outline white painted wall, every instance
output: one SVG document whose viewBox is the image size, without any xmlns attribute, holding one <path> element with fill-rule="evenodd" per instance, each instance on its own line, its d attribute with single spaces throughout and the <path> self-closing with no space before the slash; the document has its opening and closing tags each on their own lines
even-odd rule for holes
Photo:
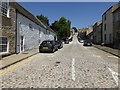
<svg viewBox="0 0 120 90">
<path fill-rule="evenodd" d="M 46 34 L 46 29 L 38 25 L 29 19 L 19 13 L 17 13 L 17 51 L 19 54 L 20 50 L 20 36 L 24 36 L 24 51 L 29 50 L 34 48 L 38 48 L 38 47 L 42 41 L 50 39 L 50 40 L 54 40 L 54 35 L 51 31 L 50 36 L 47 32 Z M 33 29 L 31 29 L 29 28 L 29 24 L 31 24 Z"/>
</svg>

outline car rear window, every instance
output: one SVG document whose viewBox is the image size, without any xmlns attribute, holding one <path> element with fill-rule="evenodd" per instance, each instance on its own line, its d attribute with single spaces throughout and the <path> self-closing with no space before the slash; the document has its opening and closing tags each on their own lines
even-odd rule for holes
<svg viewBox="0 0 120 90">
<path fill-rule="evenodd" d="M 85 42 L 91 42 L 91 40 L 85 40 Z"/>
</svg>

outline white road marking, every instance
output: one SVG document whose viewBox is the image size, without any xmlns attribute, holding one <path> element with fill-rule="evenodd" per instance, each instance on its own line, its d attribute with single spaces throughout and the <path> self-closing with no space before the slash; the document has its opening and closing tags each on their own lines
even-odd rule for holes
<svg viewBox="0 0 120 90">
<path fill-rule="evenodd" d="M 72 78 L 75 82 L 75 66 L 74 68 L 75 64 L 75 59 L 73 57 L 72 62 Z"/>
<path fill-rule="evenodd" d="M 112 76 L 118 86 L 118 73 L 113 71 L 112 69 L 108 68 L 109 70 L 112 74 Z"/>
</svg>

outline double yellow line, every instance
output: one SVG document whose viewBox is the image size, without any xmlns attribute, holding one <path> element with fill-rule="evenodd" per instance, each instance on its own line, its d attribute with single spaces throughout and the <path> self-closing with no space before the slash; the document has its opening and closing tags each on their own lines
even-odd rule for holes
<svg viewBox="0 0 120 90">
<path fill-rule="evenodd" d="M 2 70 L 0 70 L 0 77 L 18 68 L 28 63 L 33 60 L 34 56 L 33 56 L 31 57 L 30 57 L 24 60 L 12 65 L 13 66 L 10 66 Z"/>
<path fill-rule="evenodd" d="M 115 56 L 111 55 L 113 56 L 109 56 L 107 57 L 113 58 L 120 59 L 119 57 Z"/>
</svg>

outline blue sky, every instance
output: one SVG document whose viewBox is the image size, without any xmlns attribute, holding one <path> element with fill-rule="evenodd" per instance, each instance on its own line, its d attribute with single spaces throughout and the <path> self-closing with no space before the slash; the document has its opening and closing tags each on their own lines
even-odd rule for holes
<svg viewBox="0 0 120 90">
<path fill-rule="evenodd" d="M 110 7 L 116 3 L 114 2 L 73 2 L 75 3 L 71 2 L 72 3 L 68 2 L 55 2 L 57 3 L 53 2 L 19 2 L 20 6 L 21 5 L 30 12 L 36 16 L 37 15 L 43 14 L 43 15 L 47 16 L 50 21 L 50 24 L 54 22 L 54 21 L 59 19 L 59 18 L 63 16 L 71 21 L 72 23 L 71 25 L 76 27 L 79 28 L 83 28 L 93 24 L 97 21 L 100 21 L 102 18 L 102 14 Z"/>
</svg>

